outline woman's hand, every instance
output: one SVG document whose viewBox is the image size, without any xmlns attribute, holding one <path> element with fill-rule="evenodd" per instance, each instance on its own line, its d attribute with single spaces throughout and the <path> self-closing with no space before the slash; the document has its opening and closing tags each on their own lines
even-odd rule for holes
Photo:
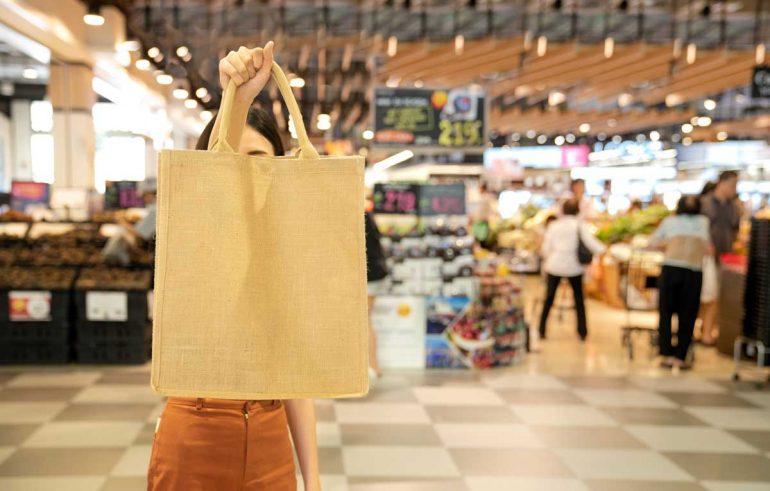
<svg viewBox="0 0 770 491">
<path fill-rule="evenodd" d="M 220 82 L 223 89 L 227 88 L 229 81 L 233 80 L 237 88 L 236 97 L 247 101 L 250 105 L 270 79 L 273 60 L 273 50 L 274 44 L 271 40 L 262 48 L 247 48 L 242 46 L 236 51 L 230 51 L 219 63 Z"/>
</svg>

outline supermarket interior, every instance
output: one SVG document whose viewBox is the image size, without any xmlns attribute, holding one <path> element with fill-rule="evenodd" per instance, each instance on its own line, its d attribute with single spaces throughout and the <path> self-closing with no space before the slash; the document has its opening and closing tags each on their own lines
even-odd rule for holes
<svg viewBox="0 0 770 491">
<path fill-rule="evenodd" d="M 0 491 L 770 491 L 770 2 L 764 0 L 0 0 Z M 208 329 L 237 347 L 244 329 L 234 312 L 278 312 L 292 336 L 246 336 L 260 359 L 277 360 L 272 373 L 320 360 L 342 368 L 355 337 L 369 354 L 369 393 L 359 397 L 176 398 L 191 395 L 160 388 L 159 348 L 196 337 L 168 322 L 173 299 L 187 296 L 190 324 L 204 311 Z M 317 318 L 325 327 L 331 312 L 365 311 L 362 287 L 351 298 L 334 294 L 358 275 L 354 268 L 367 264 L 368 323 L 353 320 L 323 334 L 285 319 Z M 341 391 L 283 391 L 294 374 L 260 378 L 277 385 L 254 394 L 342 394 Z M 178 367 L 183 381 L 201 353 L 183 349 Z M 342 169 L 357 164 L 359 183 L 347 187 Z M 225 368 L 241 355 L 214 345 Z M 342 217 L 366 215 L 363 236 Z M 296 359 L 282 366 L 275 340 L 294 340 L 279 352 Z M 242 138 L 223 120 L 243 118 Z M 222 171 L 200 170 L 209 162 L 227 162 Z M 227 181 L 227 169 L 243 164 L 238 179 Z M 279 272 L 248 282 L 250 272 Z M 242 404 L 228 421 L 226 403 Z M 265 178 L 271 193 L 251 184 Z M 247 177 L 275 167 L 275 175 Z"/>
</svg>

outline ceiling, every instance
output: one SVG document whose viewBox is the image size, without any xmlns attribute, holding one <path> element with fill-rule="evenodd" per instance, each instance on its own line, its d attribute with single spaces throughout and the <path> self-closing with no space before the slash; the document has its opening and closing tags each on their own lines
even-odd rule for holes
<svg viewBox="0 0 770 491">
<path fill-rule="evenodd" d="M 494 0 L 410 0 L 168 0 L 111 1 L 128 15 L 128 28 L 143 42 L 145 49 L 157 45 L 166 55 L 159 67 L 190 84 L 216 90 L 218 59 L 228 50 L 275 40 L 279 62 L 290 72 L 307 80 L 304 88 L 295 90 L 305 117 L 312 121 L 320 112 L 331 113 L 335 137 L 355 135 L 369 124 L 369 97 L 371 87 L 388 82 L 405 86 L 460 86 L 475 83 L 487 89 L 492 105 L 491 127 L 503 133 L 531 128 L 549 134 L 572 131 L 587 118 L 593 118 L 592 132 L 601 130 L 600 119 L 629 119 L 629 131 L 648 124 L 685 120 L 705 96 L 713 97 L 748 83 L 756 42 L 770 42 L 770 2 L 757 11 L 758 1 L 646 0 Z M 189 47 L 193 57 L 188 63 L 177 59 L 173 52 L 181 43 Z M 553 90 L 563 92 L 566 100 L 553 109 L 546 103 Z M 697 46 L 697 55 L 691 64 L 686 61 L 687 45 Z M 611 57 L 605 56 L 605 39 L 611 36 L 615 46 Z M 262 96 L 267 107 L 279 96 L 274 89 Z M 632 101 L 620 107 L 617 96 L 628 93 Z M 538 53 L 540 37 L 548 40 L 544 53 Z M 207 104 L 214 109 L 218 101 L 216 97 Z M 462 35 L 462 51 L 456 48 Z"/>
</svg>

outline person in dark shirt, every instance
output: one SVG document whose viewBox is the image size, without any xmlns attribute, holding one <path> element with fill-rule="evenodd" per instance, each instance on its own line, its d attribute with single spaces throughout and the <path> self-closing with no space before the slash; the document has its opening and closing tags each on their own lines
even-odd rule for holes
<svg viewBox="0 0 770 491">
<path fill-rule="evenodd" d="M 387 292 L 387 276 L 388 274 L 385 255 L 380 241 L 381 237 L 380 233 L 374 220 L 370 213 L 365 213 L 365 220 L 367 274 L 369 309 L 369 352 L 370 378 L 374 379 L 381 375 L 377 354 L 376 335 L 371 323 L 371 317 L 376 297 Z"/>
<path fill-rule="evenodd" d="M 741 219 L 741 208 L 736 199 L 737 193 L 738 174 L 734 171 L 724 171 L 720 175 L 713 191 L 702 198 L 702 212 L 710 221 L 710 235 L 715 248 L 715 257 L 718 262 L 722 254 L 733 252 L 733 245 L 736 239 Z"/>
</svg>

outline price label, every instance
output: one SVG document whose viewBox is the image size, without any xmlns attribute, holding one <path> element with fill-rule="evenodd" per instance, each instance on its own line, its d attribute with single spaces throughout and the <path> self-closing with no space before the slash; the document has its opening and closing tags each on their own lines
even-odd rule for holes
<svg viewBox="0 0 770 491">
<path fill-rule="evenodd" d="M 21 322 L 28 321 L 42 322 L 51 320 L 51 300 L 52 296 L 50 291 L 9 291 L 9 319 L 14 322 L 21 321 Z"/>
<path fill-rule="evenodd" d="M 445 185 L 426 185 L 420 186 L 420 202 L 419 213 L 424 216 L 447 215 L 464 215 L 466 212 L 465 199 L 465 186 L 462 184 L 449 184 Z"/>
<path fill-rule="evenodd" d="M 128 301 L 126 292 L 105 292 L 91 291 L 86 293 L 86 316 L 88 321 L 110 321 L 125 322 L 128 318 Z"/>
<path fill-rule="evenodd" d="M 373 195 L 375 213 L 396 214 L 416 214 L 418 203 L 418 191 L 419 187 L 415 185 L 404 185 L 376 184 Z"/>
</svg>

